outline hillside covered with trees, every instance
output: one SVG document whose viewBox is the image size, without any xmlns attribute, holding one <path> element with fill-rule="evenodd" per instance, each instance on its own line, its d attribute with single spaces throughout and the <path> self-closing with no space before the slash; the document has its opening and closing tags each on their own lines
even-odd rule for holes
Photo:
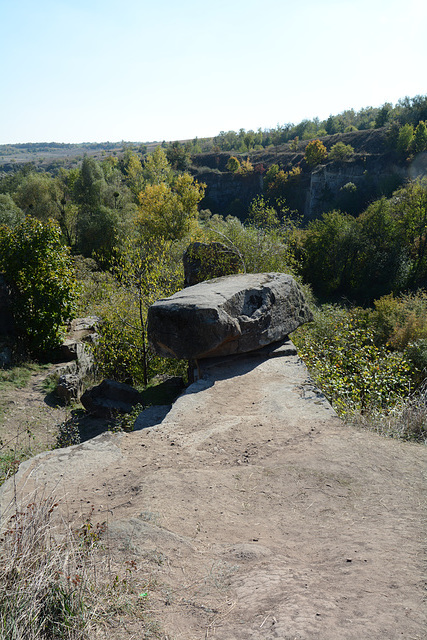
<svg viewBox="0 0 427 640">
<path fill-rule="evenodd" d="M 129 145 L 119 151 L 100 146 L 98 157 L 87 154 L 79 161 L 46 167 L 37 163 L 4 165 L 0 180 L 0 269 L 13 296 L 15 317 L 20 339 L 18 354 L 47 359 L 68 320 L 77 314 L 93 314 L 102 317 L 101 338 L 94 349 L 99 375 L 143 386 L 156 374 L 185 373 L 187 364 L 156 358 L 147 350 L 145 324 L 148 307 L 157 299 L 183 287 L 182 255 L 191 241 L 222 241 L 238 254 L 242 272 L 281 271 L 292 273 L 302 282 L 315 310 L 316 322 L 296 332 L 295 341 L 313 374 L 341 415 L 350 419 L 361 417 L 379 428 L 393 415 L 400 416 L 423 383 L 427 366 L 427 193 L 425 162 L 427 147 L 427 98 L 419 96 L 377 109 L 346 112 L 321 123 L 315 120 L 262 132 L 221 133 L 213 140 L 165 143 L 148 148 Z M 400 436 L 425 439 L 426 423 L 421 421 L 414 430 L 409 422 Z"/>
</svg>

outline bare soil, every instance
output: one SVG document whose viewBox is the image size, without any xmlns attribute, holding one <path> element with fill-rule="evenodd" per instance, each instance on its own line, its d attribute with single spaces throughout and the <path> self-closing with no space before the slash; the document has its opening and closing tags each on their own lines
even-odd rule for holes
<svg viewBox="0 0 427 640">
<path fill-rule="evenodd" d="M 352 640 L 370 638 L 374 640 L 422 640 L 426 638 L 425 575 L 425 480 L 427 452 L 424 446 L 404 443 L 345 426 L 309 379 L 305 366 L 289 346 L 277 352 L 211 362 L 200 380 L 183 393 L 161 424 L 127 434 L 104 434 L 81 445 L 44 454 L 21 465 L 15 481 L 23 501 L 33 490 L 57 492 L 70 519 L 78 521 L 90 511 L 95 519 L 108 524 L 103 543 L 115 562 L 134 561 L 149 588 L 147 616 L 158 623 L 157 637 L 167 640 L 274 640 Z M 108 631 L 108 638 L 149 638 L 145 623 L 127 617 L 125 625 Z M 0 496 L 4 518 L 13 491 L 9 482 Z"/>
</svg>

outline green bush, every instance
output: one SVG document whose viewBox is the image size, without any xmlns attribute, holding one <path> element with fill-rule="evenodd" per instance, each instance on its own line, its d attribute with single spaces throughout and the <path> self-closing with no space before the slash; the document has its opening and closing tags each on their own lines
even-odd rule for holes
<svg viewBox="0 0 427 640">
<path fill-rule="evenodd" d="M 350 159 L 354 153 L 354 149 L 351 145 L 347 145 L 342 142 L 338 142 L 331 147 L 329 154 L 329 159 L 336 161 L 344 161 Z"/>
<path fill-rule="evenodd" d="M 13 294 L 13 308 L 16 325 L 19 333 L 30 353 L 40 356 L 59 344 L 63 326 L 73 316 L 77 294 L 77 286 L 68 249 L 62 243 L 61 231 L 56 223 L 51 220 L 44 223 L 28 215 L 22 223 L 12 229 L 6 226 L 0 226 L 0 268 Z"/>
<path fill-rule="evenodd" d="M 369 317 L 363 310 L 355 308 L 349 311 L 335 306 L 325 305 L 322 309 L 315 310 L 315 323 L 301 328 L 292 336 L 316 383 L 325 394 L 340 416 L 347 417 L 359 412 L 368 412 L 376 409 L 387 410 L 401 398 L 408 395 L 414 386 L 414 369 L 406 357 L 401 353 L 376 344 L 374 330 L 369 321 Z"/>
</svg>

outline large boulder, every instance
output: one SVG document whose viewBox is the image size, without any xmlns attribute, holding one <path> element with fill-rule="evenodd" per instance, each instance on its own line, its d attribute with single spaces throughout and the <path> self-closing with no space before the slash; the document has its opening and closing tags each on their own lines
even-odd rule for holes
<svg viewBox="0 0 427 640">
<path fill-rule="evenodd" d="M 157 301 L 148 311 L 148 337 L 151 348 L 160 356 L 190 359 L 197 359 L 248 352 L 284 339 L 300 325 L 313 319 L 301 289 L 292 276 L 281 273 L 260 273 L 228 276 L 200 283 L 182 290 L 168 298 Z"/>
<path fill-rule="evenodd" d="M 107 419 L 112 418 L 120 414 L 130 413 L 136 405 L 143 404 L 143 397 L 137 390 L 129 385 L 106 379 L 102 381 L 99 385 L 87 390 L 81 397 L 81 402 L 85 409 L 93 416 Z"/>
<path fill-rule="evenodd" d="M 195 285 L 203 281 L 227 275 L 238 273 L 242 266 L 242 262 L 241 258 L 235 250 L 219 242 L 204 243 L 200 242 L 193 242 L 188 247 L 183 256 L 183 260 L 185 283 L 186 287 Z"/>
</svg>

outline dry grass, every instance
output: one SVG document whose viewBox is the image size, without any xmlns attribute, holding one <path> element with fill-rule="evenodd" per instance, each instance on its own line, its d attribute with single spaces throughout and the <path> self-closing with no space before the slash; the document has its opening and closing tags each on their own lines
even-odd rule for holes
<svg viewBox="0 0 427 640">
<path fill-rule="evenodd" d="M 374 431 L 382 435 L 407 441 L 417 442 L 427 444 L 427 378 L 420 387 L 410 396 L 403 399 L 391 409 L 385 413 L 379 410 L 364 414 L 353 415 L 350 421 L 355 424 Z"/>
<path fill-rule="evenodd" d="M 126 563 L 125 567 L 113 568 L 100 540 L 106 525 L 93 525 L 89 518 L 76 530 L 72 530 L 60 515 L 57 503 L 53 497 L 35 500 L 15 512 L 8 522 L 0 539 L 0 640 L 87 640 L 97 637 L 111 637 L 109 630 L 118 625 L 122 619 L 140 619 L 140 638 L 153 637 L 144 621 L 144 611 L 149 594 L 148 586 L 138 579 L 137 568 L 134 563 Z"/>
</svg>

